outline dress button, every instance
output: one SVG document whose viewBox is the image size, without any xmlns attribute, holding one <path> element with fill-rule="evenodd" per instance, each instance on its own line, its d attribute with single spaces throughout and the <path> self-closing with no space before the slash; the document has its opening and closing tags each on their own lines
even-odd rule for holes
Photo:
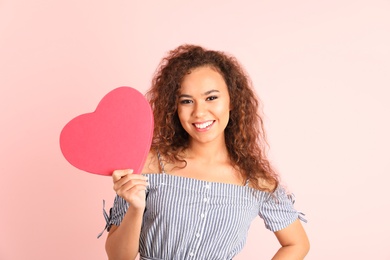
<svg viewBox="0 0 390 260">
<path fill-rule="evenodd" d="M 210 184 L 209 186 L 208 184 L 204 186 L 206 189 L 210 188 Z"/>
<path fill-rule="evenodd" d="M 192 258 L 194 255 L 194 253 L 192 252 L 189 254 Z"/>
<path fill-rule="evenodd" d="M 199 238 L 200 236 L 199 232 L 198 234 L 197 232 L 196 237 Z"/>
<path fill-rule="evenodd" d="M 204 202 L 208 202 L 209 199 L 208 198 L 204 198 Z"/>
<path fill-rule="evenodd" d="M 201 216 L 201 218 L 204 218 L 205 216 L 206 215 L 202 213 Z"/>
</svg>

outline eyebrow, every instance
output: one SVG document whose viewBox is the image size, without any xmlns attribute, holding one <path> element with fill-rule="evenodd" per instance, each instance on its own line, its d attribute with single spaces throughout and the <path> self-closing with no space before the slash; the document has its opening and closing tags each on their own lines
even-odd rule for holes
<svg viewBox="0 0 390 260">
<path fill-rule="evenodd" d="M 209 95 L 209 94 L 217 92 L 218 93 L 221 91 L 213 89 L 208 91 L 207 91 L 201 95 L 205 96 Z M 179 95 L 179 98 L 192 98 L 192 96 L 187 94 L 183 94 Z"/>
</svg>

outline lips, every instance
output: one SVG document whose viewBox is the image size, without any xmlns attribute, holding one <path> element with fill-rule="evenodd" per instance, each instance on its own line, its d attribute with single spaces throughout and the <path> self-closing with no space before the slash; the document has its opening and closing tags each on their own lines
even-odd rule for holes
<svg viewBox="0 0 390 260">
<path fill-rule="evenodd" d="M 209 120 L 211 121 L 208 121 L 200 123 L 195 123 L 193 124 L 196 128 L 200 130 L 204 130 L 211 126 L 214 122 L 214 120 Z"/>
</svg>

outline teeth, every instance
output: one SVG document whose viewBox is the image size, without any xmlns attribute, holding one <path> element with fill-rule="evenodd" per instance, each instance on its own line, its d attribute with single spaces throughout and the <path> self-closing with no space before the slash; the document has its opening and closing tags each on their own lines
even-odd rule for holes
<svg viewBox="0 0 390 260">
<path fill-rule="evenodd" d="M 196 127 L 200 129 L 203 129 L 209 126 L 213 123 L 213 121 L 209 121 L 201 124 L 195 124 Z"/>
</svg>

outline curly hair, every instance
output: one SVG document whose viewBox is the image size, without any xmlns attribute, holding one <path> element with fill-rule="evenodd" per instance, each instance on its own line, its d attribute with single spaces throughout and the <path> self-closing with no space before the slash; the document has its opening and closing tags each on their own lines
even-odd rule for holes
<svg viewBox="0 0 390 260">
<path fill-rule="evenodd" d="M 183 78 L 195 68 L 207 66 L 214 68 L 222 75 L 228 88 L 231 107 L 229 122 L 225 130 L 225 140 L 229 156 L 232 163 L 240 172 L 244 178 L 249 180 L 254 187 L 260 190 L 273 191 L 269 187 L 276 187 L 279 182 L 278 176 L 273 169 L 265 155 L 265 151 L 268 146 L 264 129 L 264 125 L 259 106 L 260 102 L 253 90 L 252 83 L 243 68 L 234 57 L 219 51 L 208 50 L 200 46 L 184 44 L 169 52 L 167 56 L 160 62 L 152 81 L 152 88 L 145 94 L 153 109 L 155 122 L 152 148 L 159 151 L 168 162 L 185 161 L 178 154 L 189 145 L 189 136 L 180 123 L 177 111 L 178 97 Z"/>
</svg>

